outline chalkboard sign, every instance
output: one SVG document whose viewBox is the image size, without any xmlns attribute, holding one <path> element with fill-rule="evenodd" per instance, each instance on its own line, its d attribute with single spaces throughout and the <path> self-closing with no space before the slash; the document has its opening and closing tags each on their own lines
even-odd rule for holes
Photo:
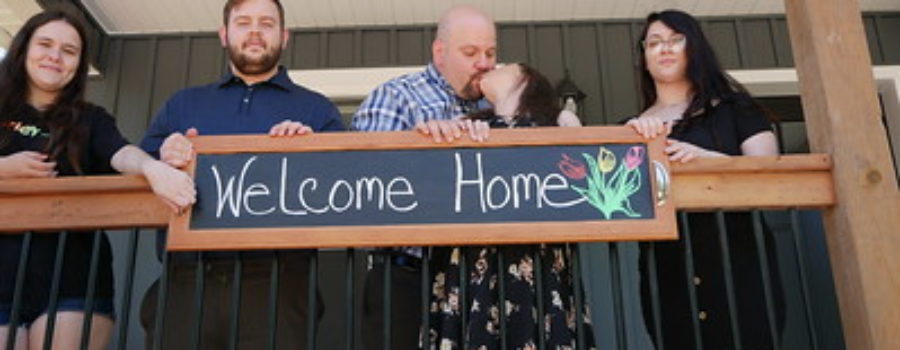
<svg viewBox="0 0 900 350">
<path fill-rule="evenodd" d="M 518 243 L 676 238 L 672 205 L 665 200 L 667 164 L 662 156 L 661 141 L 646 143 L 629 129 L 618 127 L 592 127 L 588 128 L 540 128 L 520 130 L 494 130 L 488 142 L 479 143 L 463 140 L 449 144 L 437 144 L 413 132 L 375 133 L 341 133 L 282 138 L 263 136 L 219 136 L 199 137 L 194 140 L 198 155 L 192 165 L 199 200 L 189 214 L 173 221 L 168 247 L 173 250 L 226 249 Z"/>
</svg>

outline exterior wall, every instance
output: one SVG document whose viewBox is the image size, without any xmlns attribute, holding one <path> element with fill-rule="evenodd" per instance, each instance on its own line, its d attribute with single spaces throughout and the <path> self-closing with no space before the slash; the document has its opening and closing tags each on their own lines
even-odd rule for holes
<svg viewBox="0 0 900 350">
<path fill-rule="evenodd" d="M 534 65 L 554 82 L 560 81 L 568 69 L 574 82 L 588 95 L 581 113 L 588 124 L 607 124 L 636 113 L 639 107 L 634 68 L 636 46 L 641 20 L 620 21 L 547 23 L 508 23 L 499 25 L 499 57 L 502 62 L 522 61 Z M 90 83 L 89 99 L 104 106 L 119 118 L 120 126 L 131 140 L 139 139 L 151 117 L 168 96 L 182 87 L 210 82 L 218 78 L 227 67 L 224 54 L 214 32 L 175 35 L 141 36 L 119 36 L 101 40 L 101 76 Z M 422 65 L 429 61 L 434 27 L 420 27 L 295 30 L 281 62 L 290 69 L 304 69 Z M 747 17 L 743 18 L 705 18 L 702 22 L 726 69 L 748 69 L 792 67 L 793 61 L 784 17 Z M 900 31 L 900 13 L 880 13 L 864 15 L 874 64 L 900 64 L 900 43 L 889 35 Z"/>
</svg>

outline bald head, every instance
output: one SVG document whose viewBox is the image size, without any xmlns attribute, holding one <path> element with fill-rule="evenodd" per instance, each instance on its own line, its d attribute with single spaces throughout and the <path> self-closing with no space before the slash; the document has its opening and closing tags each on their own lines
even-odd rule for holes
<svg viewBox="0 0 900 350">
<path fill-rule="evenodd" d="M 460 5 L 452 7 L 446 11 L 440 19 L 435 39 L 432 46 L 432 59 L 436 68 L 452 87 L 457 95 L 465 99 L 477 99 L 483 97 L 479 86 L 481 75 L 493 68 L 496 62 L 496 31 L 494 23 L 490 16 L 477 8 L 467 5 Z"/>
<path fill-rule="evenodd" d="M 491 16 L 477 8 L 470 5 L 457 5 L 448 9 L 441 17 L 438 23 L 437 35 L 437 39 L 444 40 L 448 40 L 462 26 L 474 26 L 482 28 L 489 28 L 492 32 L 494 29 L 494 22 Z"/>
</svg>

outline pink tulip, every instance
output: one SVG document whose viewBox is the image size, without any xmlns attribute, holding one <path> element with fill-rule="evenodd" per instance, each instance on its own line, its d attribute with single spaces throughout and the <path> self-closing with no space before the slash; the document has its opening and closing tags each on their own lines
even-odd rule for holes
<svg viewBox="0 0 900 350">
<path fill-rule="evenodd" d="M 644 148 L 639 146 L 632 146 L 627 152 L 625 157 L 625 161 L 626 165 L 629 170 L 637 168 L 641 164 L 643 160 L 644 152 Z"/>
</svg>

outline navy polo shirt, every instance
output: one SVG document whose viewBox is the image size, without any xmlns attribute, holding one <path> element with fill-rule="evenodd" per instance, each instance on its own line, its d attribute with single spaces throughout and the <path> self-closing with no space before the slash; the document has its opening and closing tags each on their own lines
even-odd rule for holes
<svg viewBox="0 0 900 350">
<path fill-rule="evenodd" d="M 227 73 L 216 83 L 183 89 L 172 96 L 154 118 L 141 144 L 141 148 L 158 158 L 161 145 L 168 136 L 175 132 L 183 133 L 190 128 L 196 128 L 200 135 L 267 134 L 271 127 L 287 119 L 303 123 L 316 132 L 345 130 L 336 106 L 322 95 L 293 83 L 283 67 L 279 67 L 277 74 L 268 80 L 248 86 L 243 80 L 231 73 Z M 203 255 L 214 260 L 234 257 L 233 253 L 211 252 Z M 185 253 L 173 255 L 174 261 L 196 261 L 195 255 Z M 161 256 L 165 242 L 165 234 L 159 234 L 157 241 L 157 253 Z M 246 253 L 244 257 L 268 257 L 272 255 L 261 252 Z"/>
<path fill-rule="evenodd" d="M 231 73 L 227 73 L 219 81 L 206 85 L 183 89 L 172 96 L 155 116 L 141 144 L 142 149 L 158 158 L 159 148 L 166 137 L 175 132 L 183 133 L 190 128 L 196 128 L 201 135 L 258 134 L 266 134 L 275 125 L 285 120 L 297 121 L 312 128 L 315 132 L 344 130 L 338 110 L 325 96 L 291 82 L 284 67 L 279 67 L 277 74 L 268 80 L 248 86 L 242 79 Z"/>
</svg>

